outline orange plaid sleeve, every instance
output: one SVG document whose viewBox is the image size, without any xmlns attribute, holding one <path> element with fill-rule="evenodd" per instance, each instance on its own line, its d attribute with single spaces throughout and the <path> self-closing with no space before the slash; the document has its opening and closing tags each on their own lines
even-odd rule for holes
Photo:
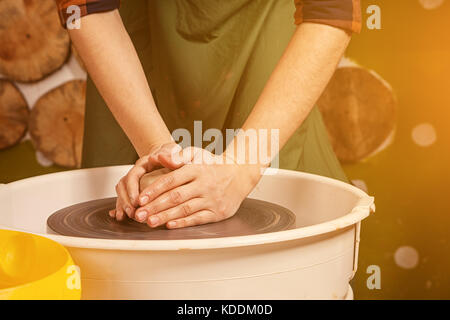
<svg viewBox="0 0 450 320">
<path fill-rule="evenodd" d="M 120 0 L 55 0 L 59 13 L 61 23 L 65 28 L 68 18 L 74 13 L 70 10 L 67 9 L 72 6 L 76 6 L 80 8 L 81 17 L 94 13 L 105 12 L 114 10 L 120 8 Z"/>
<path fill-rule="evenodd" d="M 331 25 L 345 30 L 349 32 L 354 32 L 359 33 L 361 30 L 361 11 L 360 0 L 294 0 L 296 8 L 295 17 L 295 23 L 300 24 L 303 22 L 310 22 Z"/>
</svg>

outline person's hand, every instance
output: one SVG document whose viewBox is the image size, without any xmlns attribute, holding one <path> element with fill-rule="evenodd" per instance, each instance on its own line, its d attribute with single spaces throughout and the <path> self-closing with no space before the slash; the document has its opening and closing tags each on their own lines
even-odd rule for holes
<svg viewBox="0 0 450 320">
<path fill-rule="evenodd" d="M 157 155 L 164 154 L 169 155 L 180 151 L 181 147 L 174 142 L 158 146 L 147 155 L 140 158 L 129 172 L 120 180 L 116 186 L 117 199 L 116 202 L 116 208 L 109 212 L 110 217 L 117 219 L 118 221 L 122 221 L 127 216 L 133 220 L 135 212 L 139 205 L 138 197 L 140 192 L 140 180 L 144 174 L 145 174 L 163 166 L 159 160 L 158 162 Z"/>
<path fill-rule="evenodd" d="M 154 228 L 165 224 L 167 228 L 171 229 L 187 227 L 220 221 L 228 218 L 234 215 L 245 197 L 249 194 L 260 178 L 260 168 L 241 165 L 223 155 L 218 156 L 200 148 L 186 148 L 177 155 L 163 150 L 152 155 L 149 160 L 155 163 L 160 163 L 173 170 L 155 181 L 141 192 L 139 196 L 139 202 L 140 208 L 136 210 L 134 218 L 140 222 L 145 223 Z"/>
</svg>

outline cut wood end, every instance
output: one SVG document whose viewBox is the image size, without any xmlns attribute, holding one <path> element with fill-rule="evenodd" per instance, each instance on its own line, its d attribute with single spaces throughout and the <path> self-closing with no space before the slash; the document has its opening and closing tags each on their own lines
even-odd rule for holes
<svg viewBox="0 0 450 320">
<path fill-rule="evenodd" d="M 67 31 L 62 28 L 60 24 L 56 6 L 53 0 L 41 0 L 37 1 L 23 0 L 1 0 L 0 5 L 0 72 L 4 74 L 9 78 L 15 81 L 24 82 L 32 82 L 40 80 L 48 75 L 61 68 L 68 59 L 70 51 L 70 40 Z"/>
<path fill-rule="evenodd" d="M 84 121 L 86 82 L 81 80 L 76 80 L 65 83 L 61 86 L 54 89 L 43 96 L 38 100 L 31 112 L 29 124 L 31 138 L 34 145 L 43 155 L 56 164 L 64 167 L 75 168 L 79 168 L 81 164 L 82 143 L 84 127 Z"/>
<path fill-rule="evenodd" d="M 0 149 L 4 149 L 12 146 L 20 142 L 27 130 L 28 124 L 29 111 L 27 103 L 25 99 L 17 87 L 11 82 L 4 79 L 0 79 Z"/>
<path fill-rule="evenodd" d="M 356 66 L 350 66 L 337 69 L 317 104 L 321 112 L 330 137 L 333 148 L 338 158 L 343 162 L 358 162 L 373 154 L 391 135 L 395 127 L 396 117 L 396 100 L 390 85 L 372 71 Z"/>
</svg>

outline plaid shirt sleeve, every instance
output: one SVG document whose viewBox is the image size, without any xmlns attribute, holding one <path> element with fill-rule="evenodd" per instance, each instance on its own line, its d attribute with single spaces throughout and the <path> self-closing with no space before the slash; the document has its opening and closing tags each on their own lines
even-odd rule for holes
<svg viewBox="0 0 450 320">
<path fill-rule="evenodd" d="M 55 0 L 59 13 L 61 24 L 65 27 L 68 19 L 72 12 L 66 12 L 69 7 L 74 5 L 80 7 L 81 17 L 94 13 L 105 12 L 114 10 L 120 8 L 120 0 Z"/>
<path fill-rule="evenodd" d="M 303 22 L 310 22 L 331 25 L 345 30 L 349 32 L 354 32 L 359 33 L 361 30 L 361 13 L 360 0 L 294 0 L 296 8 L 295 17 L 295 23 L 300 24 Z"/>
</svg>

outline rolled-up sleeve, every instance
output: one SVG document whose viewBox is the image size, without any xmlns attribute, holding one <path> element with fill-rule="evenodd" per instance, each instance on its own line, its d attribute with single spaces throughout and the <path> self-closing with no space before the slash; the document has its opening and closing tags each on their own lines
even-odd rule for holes
<svg viewBox="0 0 450 320">
<path fill-rule="evenodd" d="M 80 17 L 95 13 L 111 11 L 120 8 L 120 0 L 55 0 L 59 13 L 61 24 L 65 27 L 68 19 L 74 12 L 69 8 L 72 6 L 77 6 L 80 10 Z"/>
<path fill-rule="evenodd" d="M 349 32 L 354 32 L 359 33 L 361 30 L 361 13 L 360 0 L 294 0 L 296 8 L 295 17 L 295 23 L 300 24 L 304 22 L 309 22 L 325 24 L 337 27 L 345 30 Z"/>
</svg>

